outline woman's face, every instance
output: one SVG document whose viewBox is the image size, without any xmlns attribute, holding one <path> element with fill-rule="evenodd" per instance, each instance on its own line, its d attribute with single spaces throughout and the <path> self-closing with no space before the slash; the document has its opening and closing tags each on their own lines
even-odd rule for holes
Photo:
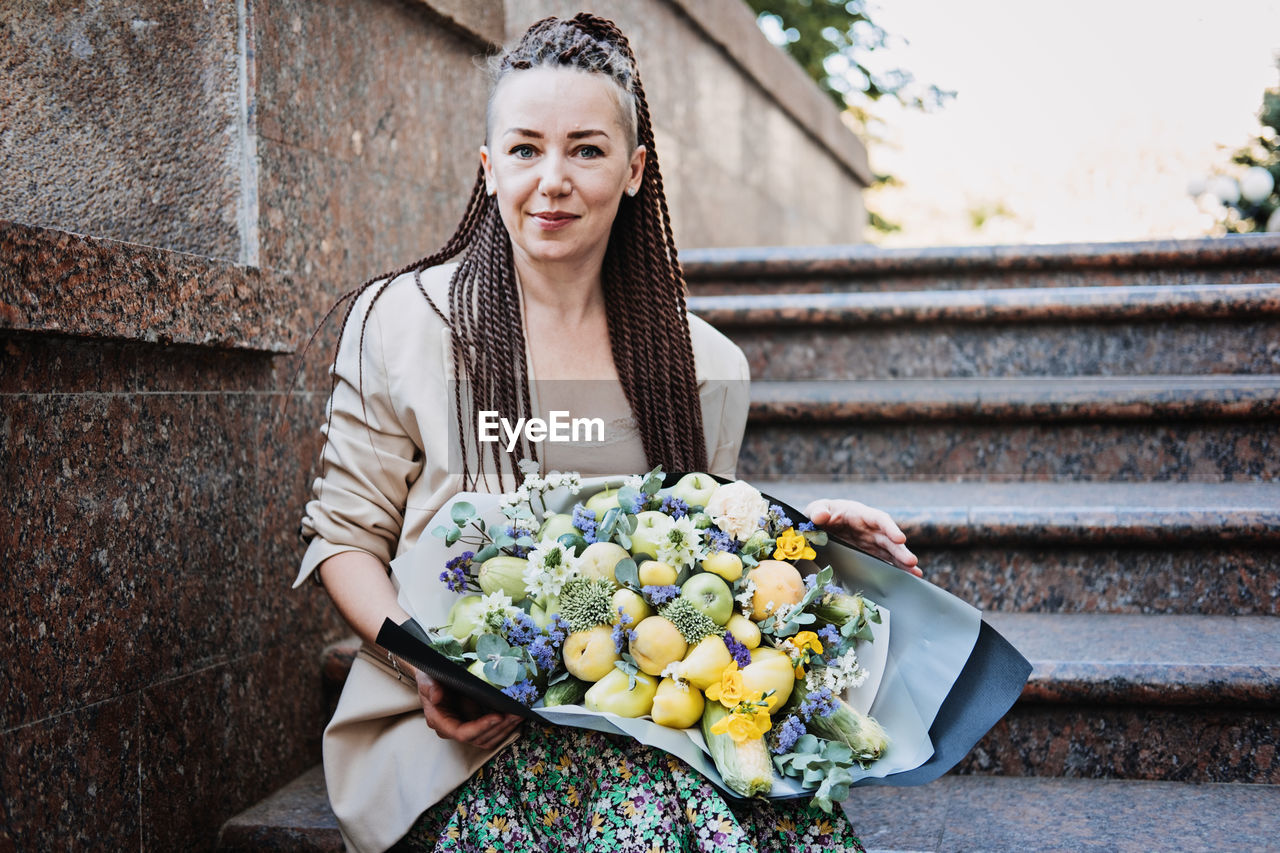
<svg viewBox="0 0 1280 853">
<path fill-rule="evenodd" d="M 496 191 L 497 203 L 518 259 L 533 263 L 601 264 L 621 198 L 628 189 L 639 188 L 646 154 L 643 146 L 631 149 L 616 86 L 606 76 L 561 68 L 538 68 L 509 74 L 498 86 L 491 105 L 489 143 L 480 150 L 488 187 Z"/>
</svg>

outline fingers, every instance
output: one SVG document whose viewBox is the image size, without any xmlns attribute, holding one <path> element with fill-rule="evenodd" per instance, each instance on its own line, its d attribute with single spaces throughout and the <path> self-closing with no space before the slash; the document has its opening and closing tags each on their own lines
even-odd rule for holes
<svg viewBox="0 0 1280 853">
<path fill-rule="evenodd" d="M 832 533 L 849 538 L 854 544 L 872 554 L 918 577 L 923 577 L 923 572 L 919 569 L 917 557 L 905 546 L 906 538 L 905 534 L 888 513 L 855 501 L 843 499 L 813 501 L 806 508 L 806 512 L 815 524 L 826 527 Z"/>
<path fill-rule="evenodd" d="M 465 717 L 448 703 L 446 692 L 438 685 L 429 682 L 424 686 L 420 683 L 419 695 L 422 700 L 423 712 L 427 723 L 440 737 L 467 743 L 482 749 L 491 749 L 501 744 L 522 722 L 521 716 L 489 713 L 473 718 L 469 714 Z"/>
</svg>

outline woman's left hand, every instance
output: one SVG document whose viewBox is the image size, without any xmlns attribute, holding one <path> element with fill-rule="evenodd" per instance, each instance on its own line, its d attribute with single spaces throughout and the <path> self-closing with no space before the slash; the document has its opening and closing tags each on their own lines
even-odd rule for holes
<svg viewBox="0 0 1280 853">
<path fill-rule="evenodd" d="M 844 499 L 824 499 L 811 502 L 804 511 L 817 526 L 847 541 L 869 554 L 892 564 L 918 577 L 924 576 L 918 565 L 918 558 L 905 546 L 906 536 L 887 513 L 856 501 Z"/>
</svg>

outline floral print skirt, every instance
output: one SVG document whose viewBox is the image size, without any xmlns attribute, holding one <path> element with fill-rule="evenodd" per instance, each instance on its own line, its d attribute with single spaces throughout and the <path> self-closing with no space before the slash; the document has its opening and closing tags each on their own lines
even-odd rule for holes
<svg viewBox="0 0 1280 853">
<path fill-rule="evenodd" d="M 428 851 L 435 853 L 458 851 L 571 851 L 575 853 L 676 853 L 752 853 L 768 851 L 864 851 L 842 812 L 827 815 L 804 800 L 728 802 L 705 778 L 674 757 L 627 738 L 574 728 L 528 724 L 522 735 L 450 795 L 423 814 L 393 852 Z"/>
</svg>

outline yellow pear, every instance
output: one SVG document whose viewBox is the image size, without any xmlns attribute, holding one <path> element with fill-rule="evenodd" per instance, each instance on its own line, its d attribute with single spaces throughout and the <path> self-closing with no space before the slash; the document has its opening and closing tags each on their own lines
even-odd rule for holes
<svg viewBox="0 0 1280 853">
<path fill-rule="evenodd" d="M 762 636 L 758 626 L 752 621 L 739 613 L 735 612 L 726 625 L 726 630 L 730 633 L 744 646 L 749 650 L 759 647 L 761 642 Z"/>
<path fill-rule="evenodd" d="M 630 652 L 642 671 L 651 675 L 659 675 L 669 664 L 682 659 L 689 648 L 683 636 L 671 621 L 660 615 L 646 617 L 633 628 L 635 635 L 630 644 Z"/>
<path fill-rule="evenodd" d="M 783 605 L 795 605 L 802 599 L 806 591 L 802 577 L 793 564 L 776 560 L 763 560 L 746 575 L 756 585 L 752 601 L 752 620 L 761 622 Z"/>
<path fill-rule="evenodd" d="M 668 563 L 655 560 L 644 560 L 638 567 L 638 574 L 641 585 L 646 586 L 658 586 L 675 585 L 678 575 L 677 570 Z"/>
<path fill-rule="evenodd" d="M 795 684 L 795 669 L 786 653 L 779 650 L 766 647 L 759 647 L 751 651 L 752 663 L 742 669 L 742 674 L 744 690 L 749 694 L 758 691 L 764 693 L 770 690 L 776 691 L 768 699 L 769 705 L 768 709 L 771 714 L 789 698 Z"/>
<path fill-rule="evenodd" d="M 729 582 L 737 581 L 743 573 L 743 562 L 738 555 L 724 551 L 716 551 L 706 557 L 702 562 L 703 570 L 714 573 Z"/>
<path fill-rule="evenodd" d="M 563 654 L 565 666 L 571 675 L 584 681 L 595 682 L 614 670 L 614 663 L 620 659 L 615 647 L 612 635 L 612 629 L 608 626 L 600 625 L 586 630 L 572 633 L 565 639 Z"/>
<path fill-rule="evenodd" d="M 680 675 L 700 690 L 705 690 L 711 685 L 720 681 L 723 670 L 729 666 L 733 659 L 722 638 L 716 635 L 709 635 L 692 648 L 685 656 L 680 666 Z"/>
<path fill-rule="evenodd" d="M 590 710 L 613 713 L 623 717 L 636 718 L 650 713 L 658 686 L 657 679 L 642 673 L 635 675 L 636 682 L 632 688 L 630 675 L 614 667 L 610 672 L 596 682 L 585 694 L 584 705 Z"/>
<path fill-rule="evenodd" d="M 652 713 L 653 720 L 658 724 L 674 728 L 688 728 L 698 723 L 702 716 L 705 702 L 702 692 L 692 686 L 681 686 L 674 678 L 664 678 L 659 685 L 653 700 Z"/>
</svg>

